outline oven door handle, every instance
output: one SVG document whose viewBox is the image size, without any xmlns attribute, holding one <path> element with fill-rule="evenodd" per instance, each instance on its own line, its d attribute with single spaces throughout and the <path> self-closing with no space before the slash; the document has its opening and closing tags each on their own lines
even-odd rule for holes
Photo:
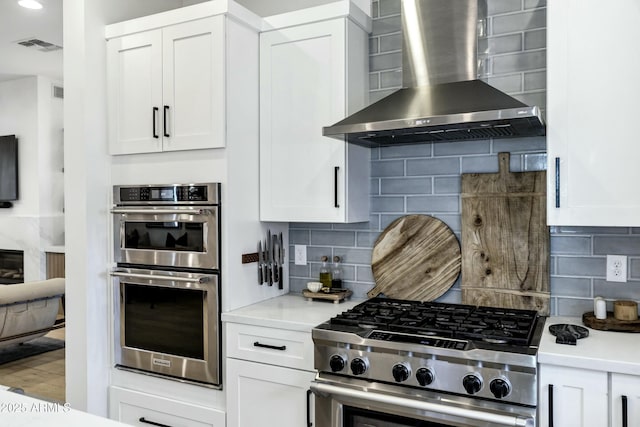
<svg viewBox="0 0 640 427">
<path fill-rule="evenodd" d="M 480 421 L 501 426 L 526 427 L 533 427 L 536 421 L 530 417 L 526 417 L 503 415 L 475 410 L 450 406 L 439 403 L 435 403 L 382 394 L 374 392 L 368 392 L 316 382 L 312 382 L 310 386 L 312 392 L 322 395 L 330 395 L 340 397 L 356 399 L 368 402 L 373 402 L 401 407 L 406 407 L 418 410 L 466 418 L 476 421 Z"/>
<path fill-rule="evenodd" d="M 110 213 L 117 214 L 188 214 L 201 215 L 210 214 L 212 210 L 200 208 L 194 208 L 172 209 L 168 208 L 160 209 L 152 209 L 154 208 L 146 209 L 136 208 L 132 209 L 128 208 L 113 208 Z"/>
<path fill-rule="evenodd" d="M 128 273 L 126 272 L 112 271 L 111 274 L 112 276 L 128 278 L 146 279 L 153 280 L 160 280 L 178 282 L 196 283 L 200 284 L 209 282 L 212 278 L 209 276 L 204 276 L 189 278 L 155 274 Z"/>
</svg>

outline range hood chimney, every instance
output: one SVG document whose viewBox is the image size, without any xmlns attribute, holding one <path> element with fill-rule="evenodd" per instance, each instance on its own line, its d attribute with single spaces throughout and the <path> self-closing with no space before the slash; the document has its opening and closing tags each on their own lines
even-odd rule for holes
<svg viewBox="0 0 640 427">
<path fill-rule="evenodd" d="M 486 3 L 482 0 L 401 0 L 403 48 L 403 88 L 333 125 L 323 128 L 323 135 L 341 139 L 345 137 L 348 142 L 369 147 L 410 143 L 467 140 L 545 135 L 545 130 L 539 107 L 529 106 L 477 79 L 478 71 L 478 34 L 481 30 L 486 17 Z"/>
</svg>

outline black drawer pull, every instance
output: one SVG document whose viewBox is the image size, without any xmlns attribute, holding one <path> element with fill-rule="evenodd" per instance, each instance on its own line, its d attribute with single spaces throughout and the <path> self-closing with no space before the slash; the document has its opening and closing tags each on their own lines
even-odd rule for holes
<svg viewBox="0 0 640 427">
<path fill-rule="evenodd" d="M 141 417 L 140 419 L 139 417 L 139 422 L 156 426 L 161 427 L 172 427 L 172 426 L 165 424 L 155 422 L 151 421 L 148 420 L 143 417 Z"/>
<path fill-rule="evenodd" d="M 159 138 L 158 134 L 156 132 L 156 118 L 158 110 L 159 110 L 158 107 L 153 107 L 152 112 L 152 126 L 153 138 Z"/>
<path fill-rule="evenodd" d="M 307 392 L 307 412 L 306 410 L 307 416 L 307 427 L 313 427 L 313 423 L 311 420 L 311 397 L 313 394 L 312 390 L 308 389 Z"/>
<path fill-rule="evenodd" d="M 339 167 L 337 166 L 335 167 L 334 168 L 334 206 L 335 208 L 339 208 L 338 195 L 338 177 Z"/>
<path fill-rule="evenodd" d="M 168 124 L 168 111 L 170 107 L 165 105 L 164 107 L 163 114 L 163 133 L 165 137 L 170 137 L 170 135 L 167 130 Z"/>
<path fill-rule="evenodd" d="M 628 409 L 627 396 L 623 395 L 622 397 L 621 395 L 622 401 L 622 427 L 628 427 Z"/>
<path fill-rule="evenodd" d="M 556 208 L 560 208 L 560 158 L 556 156 L 555 161 L 555 206 Z"/>
<path fill-rule="evenodd" d="M 283 351 L 287 350 L 285 345 L 281 346 L 275 346 L 261 343 L 257 341 L 253 343 L 254 347 L 258 347 L 276 350 Z"/>
<path fill-rule="evenodd" d="M 553 418 L 553 414 L 554 410 L 553 405 L 553 384 L 549 384 L 548 387 L 548 397 L 549 401 L 548 406 L 549 413 L 548 414 L 548 427 L 554 427 Z"/>
</svg>

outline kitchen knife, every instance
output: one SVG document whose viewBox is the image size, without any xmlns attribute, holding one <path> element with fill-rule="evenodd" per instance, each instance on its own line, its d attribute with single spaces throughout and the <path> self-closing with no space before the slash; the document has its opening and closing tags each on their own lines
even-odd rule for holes
<svg viewBox="0 0 640 427">
<path fill-rule="evenodd" d="M 271 286 L 273 285 L 273 260 L 272 241 L 272 237 L 270 231 L 271 230 L 267 230 L 267 238 L 266 242 L 267 254 L 267 276 L 266 280 L 268 281 L 268 285 Z"/>
<path fill-rule="evenodd" d="M 279 247 L 279 251 L 278 255 L 279 261 L 278 273 L 279 281 L 279 289 L 283 289 L 283 265 L 285 261 L 284 254 L 285 253 L 283 241 L 282 236 L 282 232 L 280 232 L 278 237 Z"/>
<path fill-rule="evenodd" d="M 274 283 L 280 283 L 279 266 L 279 247 L 277 242 L 278 241 L 274 239 L 274 251 L 273 249 L 274 257 L 274 261 L 273 272 L 274 280 L 273 278 Z"/>
<path fill-rule="evenodd" d="M 264 281 L 263 278 L 263 274 L 262 270 L 264 261 L 263 257 L 261 240 L 258 243 L 258 277 L 259 285 L 262 285 Z"/>
</svg>

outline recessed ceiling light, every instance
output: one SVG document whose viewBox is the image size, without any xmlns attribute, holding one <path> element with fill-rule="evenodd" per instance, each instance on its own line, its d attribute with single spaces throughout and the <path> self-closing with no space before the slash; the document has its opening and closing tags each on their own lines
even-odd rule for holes
<svg viewBox="0 0 640 427">
<path fill-rule="evenodd" d="M 42 4 L 35 0 L 19 0 L 18 3 L 21 6 L 25 8 L 32 9 L 42 9 Z"/>
</svg>

